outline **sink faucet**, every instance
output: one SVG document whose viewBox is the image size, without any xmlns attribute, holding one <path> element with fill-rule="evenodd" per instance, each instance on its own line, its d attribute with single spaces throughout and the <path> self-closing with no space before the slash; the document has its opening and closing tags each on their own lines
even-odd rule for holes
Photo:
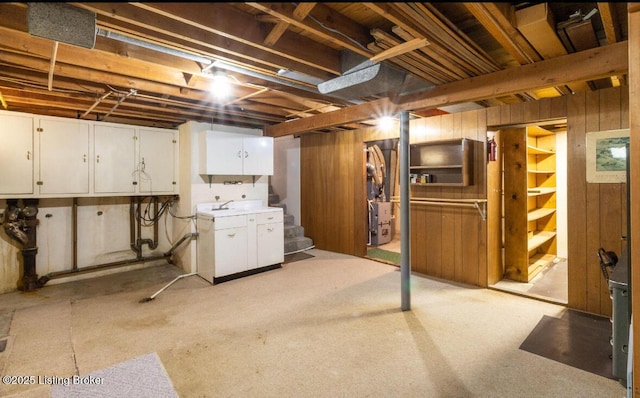
<svg viewBox="0 0 640 398">
<path fill-rule="evenodd" d="M 230 203 L 234 201 L 233 200 L 229 200 L 227 201 L 221 205 L 219 207 L 219 209 L 225 208 L 223 207 Z"/>
</svg>

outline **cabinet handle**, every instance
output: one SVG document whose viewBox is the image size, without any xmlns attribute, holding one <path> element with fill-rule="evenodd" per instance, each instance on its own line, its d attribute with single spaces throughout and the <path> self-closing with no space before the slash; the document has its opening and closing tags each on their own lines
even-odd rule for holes
<svg viewBox="0 0 640 398">
<path fill-rule="evenodd" d="M 29 151 L 27 151 L 26 156 L 27 160 L 31 160 L 31 152 Z"/>
<path fill-rule="evenodd" d="M 271 220 L 275 218 L 272 216 L 267 218 L 269 219 L 267 220 Z"/>
<path fill-rule="evenodd" d="M 229 237 L 233 237 L 237 234 L 235 233 L 229 233 L 228 235 Z"/>
<path fill-rule="evenodd" d="M 275 229 L 271 227 L 272 228 L 267 228 L 268 233 L 269 232 L 271 232 Z"/>
<path fill-rule="evenodd" d="M 239 158 L 241 158 L 241 152 L 243 151 L 238 151 L 237 156 Z"/>
<path fill-rule="evenodd" d="M 246 151 L 244 151 L 245 155 L 245 158 L 249 157 L 248 156 L 248 152 Z"/>
<path fill-rule="evenodd" d="M 99 163 L 100 159 L 100 156 L 98 155 L 97 154 L 96 163 Z"/>
<path fill-rule="evenodd" d="M 87 160 L 87 156 L 85 153 L 83 156 L 83 161 L 85 164 Z"/>
</svg>

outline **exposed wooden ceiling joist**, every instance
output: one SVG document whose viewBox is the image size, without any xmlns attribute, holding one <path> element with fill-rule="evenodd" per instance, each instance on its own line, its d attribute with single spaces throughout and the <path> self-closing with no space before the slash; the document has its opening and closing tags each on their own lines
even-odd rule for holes
<svg viewBox="0 0 640 398">
<path fill-rule="evenodd" d="M 267 127 L 266 134 L 276 137 L 292 134 L 298 134 L 316 130 L 320 127 L 333 126 L 345 123 L 374 118 L 403 111 L 421 110 L 459 103 L 497 97 L 547 87 L 551 84 L 561 84 L 594 79 L 628 72 L 627 41 L 616 44 L 571 54 L 537 63 L 504 70 L 472 78 L 444 84 L 435 87 L 424 93 L 412 94 L 400 97 L 396 103 L 392 103 L 388 98 L 384 98 L 332 112 Z M 568 73 L 565 67 L 568 63 L 576 66 Z"/>
</svg>

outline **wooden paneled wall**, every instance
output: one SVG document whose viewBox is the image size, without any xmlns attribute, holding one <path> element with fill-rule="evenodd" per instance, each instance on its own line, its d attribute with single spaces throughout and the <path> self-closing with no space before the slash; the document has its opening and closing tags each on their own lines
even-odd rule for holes
<svg viewBox="0 0 640 398">
<path fill-rule="evenodd" d="M 531 124 L 554 119 L 567 118 L 568 126 L 568 197 L 569 307 L 596 314 L 610 315 L 611 304 L 607 287 L 600 270 L 597 249 L 602 246 L 619 253 L 622 247 L 620 237 L 626 230 L 626 186 L 619 184 L 586 184 L 585 133 L 592 131 L 626 128 L 628 124 L 628 90 L 627 86 L 592 92 L 445 115 L 410 121 L 410 139 L 411 143 L 463 137 L 485 142 L 487 130 L 502 126 Z M 414 204 L 411 208 L 411 262 L 413 271 L 448 280 L 484 287 L 494 283 L 502 278 L 500 213 L 499 168 L 496 162 L 487 162 L 483 146 L 475 156 L 474 185 L 467 187 L 412 187 L 411 195 L 415 197 L 470 198 L 488 198 L 487 220 L 483 221 L 476 209 L 459 207 L 439 207 Z M 301 139 L 301 222 L 307 236 L 313 238 L 316 248 L 359 256 L 366 255 L 367 222 L 364 142 L 398 137 L 398 132 L 383 133 L 373 128 L 345 132 L 303 135 Z"/>
</svg>

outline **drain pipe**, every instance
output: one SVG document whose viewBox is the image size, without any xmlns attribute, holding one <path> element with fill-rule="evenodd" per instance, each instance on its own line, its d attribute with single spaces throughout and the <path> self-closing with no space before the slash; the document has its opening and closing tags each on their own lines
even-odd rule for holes
<svg viewBox="0 0 640 398">
<path fill-rule="evenodd" d="M 51 279 L 67 276 L 112 268 L 156 260 L 166 259 L 168 263 L 173 264 L 173 262 L 171 258 L 179 246 L 188 239 L 193 237 L 197 237 L 199 233 L 195 232 L 196 233 L 187 233 L 166 252 L 162 254 L 153 256 L 124 260 L 84 267 L 80 269 L 75 269 L 50 273 L 40 279 L 40 281 L 44 281 L 42 285 Z"/>
<path fill-rule="evenodd" d="M 17 199 L 7 199 L 7 208 L 4 213 L 3 227 L 8 236 L 22 244 L 23 268 L 23 274 L 21 279 L 18 284 L 18 289 L 24 291 L 32 291 L 42 286 L 46 281 L 39 280 L 36 271 L 37 237 L 36 233 L 38 206 L 39 199 L 22 199 L 23 207 L 19 208 Z"/>
</svg>

